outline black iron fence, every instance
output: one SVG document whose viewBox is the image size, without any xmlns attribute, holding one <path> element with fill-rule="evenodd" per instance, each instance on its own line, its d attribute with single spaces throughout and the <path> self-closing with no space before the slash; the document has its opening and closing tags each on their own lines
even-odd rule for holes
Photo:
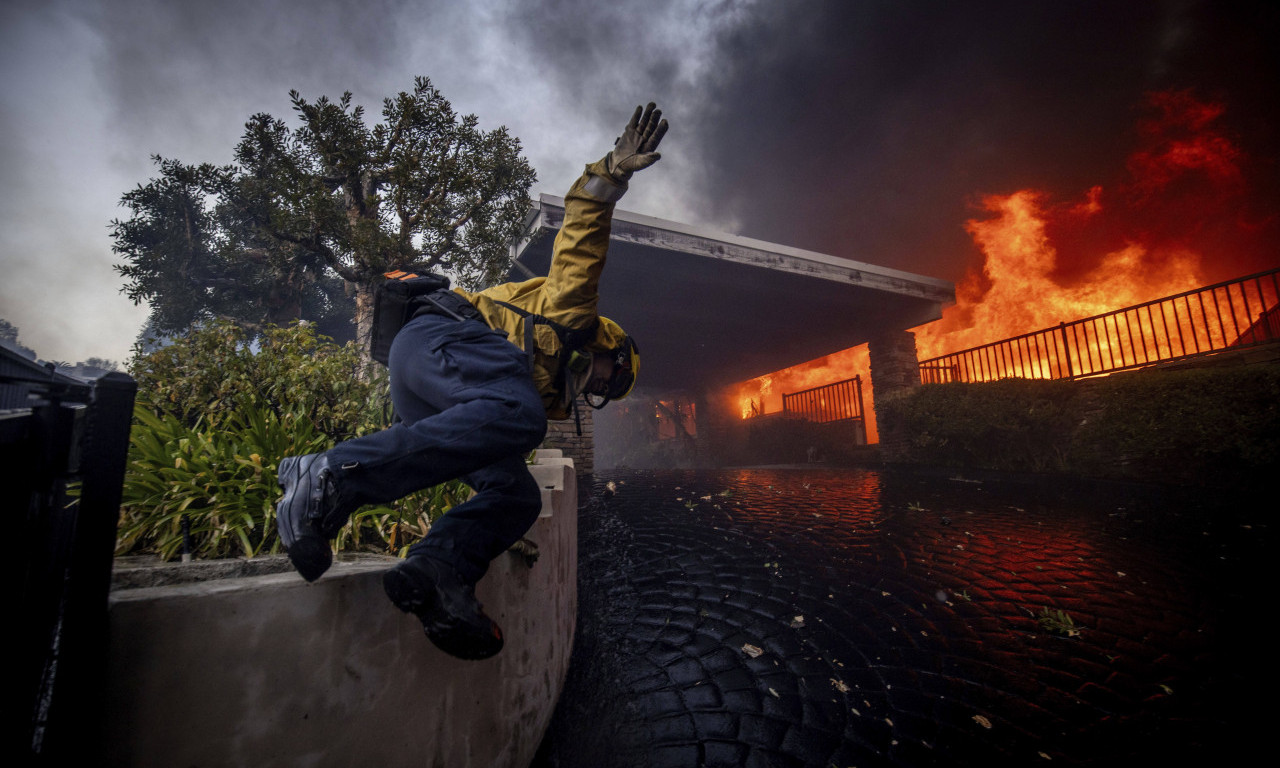
<svg viewBox="0 0 1280 768">
<path fill-rule="evenodd" d="M 100 720 L 100 699 L 106 667 L 107 601 L 136 382 L 125 374 L 111 373 L 89 381 L 61 375 L 0 346 L 0 501 L 13 541 L 6 569 L 21 592 L 8 635 L 18 646 L 12 684 L 5 687 L 4 753 L 17 756 L 21 765 L 58 765 L 70 762 L 88 729 Z"/>
<path fill-rule="evenodd" d="M 783 394 L 783 412 L 789 418 L 797 418 L 820 424 L 843 421 L 861 421 L 863 417 L 863 404 L 860 375 L 849 379 L 789 394 Z"/>
<path fill-rule="evenodd" d="M 1267 271 L 988 344 L 922 361 L 919 366 L 923 383 L 991 381 L 1004 378 L 1069 379 L 1099 375 L 1223 351 L 1280 341 L 1280 268 Z"/>
</svg>

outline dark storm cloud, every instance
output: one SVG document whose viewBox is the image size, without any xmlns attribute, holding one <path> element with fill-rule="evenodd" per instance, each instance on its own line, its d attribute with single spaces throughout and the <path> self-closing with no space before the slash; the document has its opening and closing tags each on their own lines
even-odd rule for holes
<svg viewBox="0 0 1280 768">
<path fill-rule="evenodd" d="M 739 0 L 700 3 L 696 0 L 602 3 L 591 0 L 546 0 L 534 3 L 513 2 L 506 29 L 532 59 L 532 76 L 551 82 L 583 116 L 611 130 L 629 115 L 629 106 L 655 100 L 677 128 L 667 143 L 697 141 L 689 131 L 690 119 L 700 104 L 699 84 L 716 58 L 714 35 L 750 16 L 752 3 Z M 696 162 L 696 156 L 681 155 L 680 163 Z"/>
<path fill-rule="evenodd" d="M 980 195 L 1033 187 L 1067 198 L 1116 180 L 1135 145 L 1134 127 L 1147 91 L 1192 88 L 1205 99 L 1221 99 L 1263 179 L 1275 152 L 1276 13 L 1263 3 L 1190 2 L 845 2 L 733 3 L 700 6 L 681 24 L 662 23 L 673 2 L 656 7 L 555 0 L 530 8 L 521 23 L 529 36 L 541 40 L 539 72 L 596 103 L 612 105 L 614 92 L 637 99 L 660 94 L 677 128 L 672 137 L 686 145 L 681 161 L 699 165 L 688 198 L 701 208 L 686 217 L 733 223 L 741 234 L 954 279 L 959 277 L 975 251 L 963 227 Z M 687 61 L 705 61 L 691 78 Z"/>
</svg>

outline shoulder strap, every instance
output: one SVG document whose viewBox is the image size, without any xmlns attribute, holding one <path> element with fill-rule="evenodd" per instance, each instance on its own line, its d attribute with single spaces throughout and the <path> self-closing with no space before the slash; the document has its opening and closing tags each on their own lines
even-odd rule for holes
<svg viewBox="0 0 1280 768">
<path fill-rule="evenodd" d="M 530 370 L 532 370 L 537 349 L 534 336 L 534 327 L 539 324 L 547 325 L 555 332 L 563 347 L 561 355 L 579 350 L 594 338 L 599 322 L 598 318 L 584 329 L 572 329 L 543 316 L 504 301 L 494 300 L 495 303 L 514 312 L 524 318 L 524 346 Z M 563 394 L 571 388 L 567 361 L 562 360 L 558 374 L 559 380 L 556 385 L 559 392 Z M 577 401 L 576 392 L 570 392 L 570 400 L 575 422 L 576 433 L 581 438 L 582 430 Z"/>
<path fill-rule="evenodd" d="M 534 313 L 504 301 L 494 300 L 495 303 L 516 313 L 525 319 L 525 334 L 524 349 L 531 359 L 537 349 L 534 343 L 534 326 L 541 324 L 549 326 L 555 333 L 566 350 L 573 351 L 580 349 L 594 338 L 598 324 L 598 319 L 585 328 L 579 329 L 573 329 L 552 320 L 542 315 Z"/>
</svg>

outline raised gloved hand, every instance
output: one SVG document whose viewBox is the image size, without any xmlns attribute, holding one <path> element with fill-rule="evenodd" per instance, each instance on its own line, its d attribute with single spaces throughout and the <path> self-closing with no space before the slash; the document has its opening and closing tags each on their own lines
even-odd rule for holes
<svg viewBox="0 0 1280 768">
<path fill-rule="evenodd" d="M 649 167 L 658 161 L 661 156 L 656 150 L 668 128 L 667 120 L 661 120 L 661 110 L 655 109 L 655 104 L 651 102 L 643 110 L 638 106 L 622 135 L 616 140 L 614 148 L 607 157 L 608 171 L 617 180 L 625 183 L 634 172 Z"/>
</svg>

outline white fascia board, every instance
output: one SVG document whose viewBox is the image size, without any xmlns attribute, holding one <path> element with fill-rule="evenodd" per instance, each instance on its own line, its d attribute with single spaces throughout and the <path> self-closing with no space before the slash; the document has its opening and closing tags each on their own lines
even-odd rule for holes
<svg viewBox="0 0 1280 768">
<path fill-rule="evenodd" d="M 722 232 L 623 210 L 614 209 L 612 239 L 704 257 L 761 267 L 947 303 L 955 302 L 955 286 L 948 281 L 895 269 Z M 526 220 L 525 238 L 513 248 L 513 258 L 518 259 L 534 235 L 541 231 L 554 231 L 560 227 L 564 216 L 564 198 L 542 193 Z"/>
</svg>

